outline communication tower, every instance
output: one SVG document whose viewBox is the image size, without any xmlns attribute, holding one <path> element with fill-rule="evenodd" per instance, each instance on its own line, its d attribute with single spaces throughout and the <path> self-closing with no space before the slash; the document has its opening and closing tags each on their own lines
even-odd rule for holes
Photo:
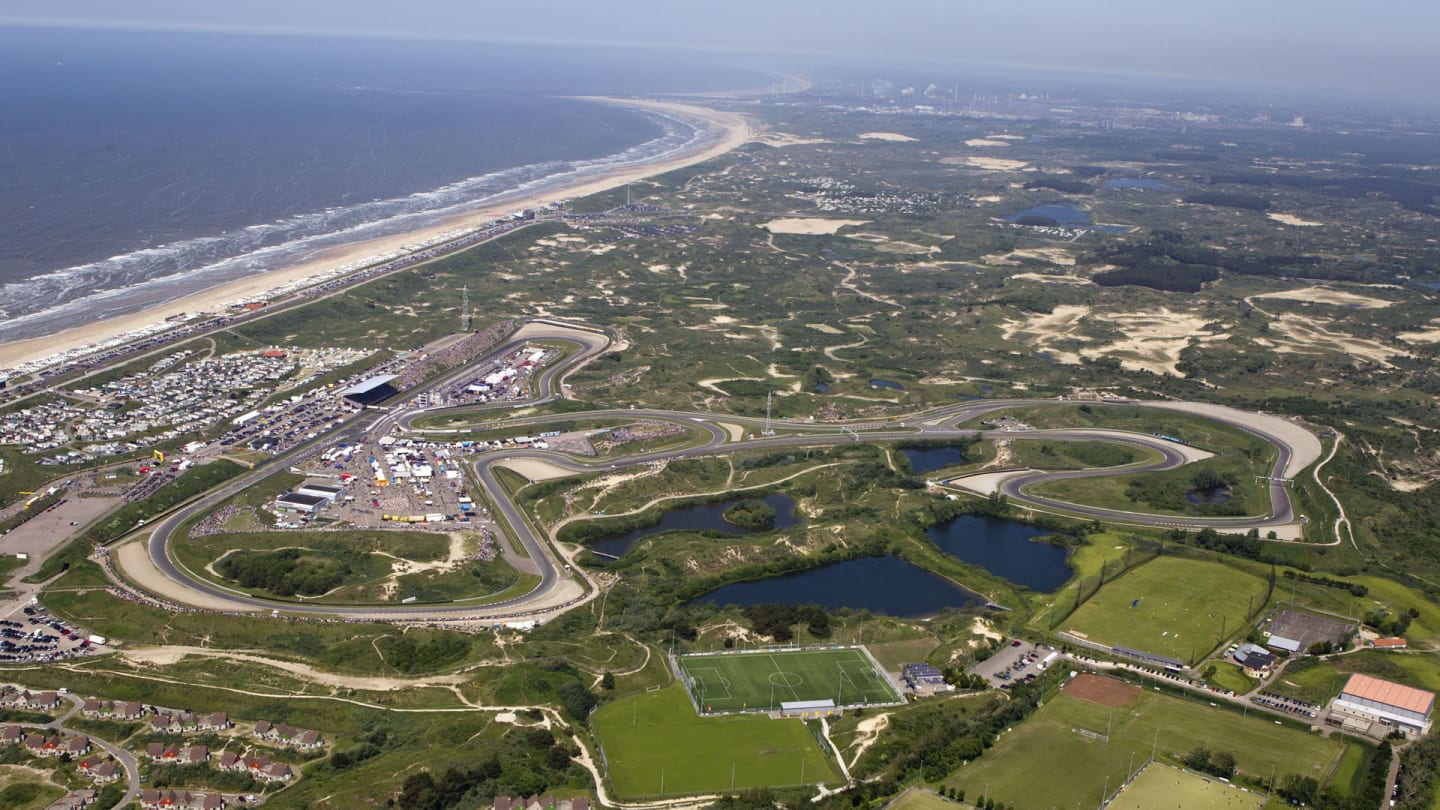
<svg viewBox="0 0 1440 810">
<path fill-rule="evenodd" d="M 773 392 L 767 392 L 767 399 L 766 416 L 764 428 L 762 435 L 767 436 L 773 436 L 775 432 L 771 425 L 771 411 Z"/>
<path fill-rule="evenodd" d="M 464 285 L 462 289 L 461 324 L 461 332 L 469 332 L 471 329 L 471 313 L 468 295 L 468 285 Z"/>
</svg>

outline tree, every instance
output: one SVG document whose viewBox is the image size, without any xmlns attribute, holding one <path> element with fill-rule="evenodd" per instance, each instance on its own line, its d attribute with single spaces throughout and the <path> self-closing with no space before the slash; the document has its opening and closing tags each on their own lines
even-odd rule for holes
<svg viewBox="0 0 1440 810">
<path fill-rule="evenodd" d="M 605 670 L 601 679 L 601 688 L 607 691 L 614 691 L 616 684 L 614 675 L 610 670 Z"/>
</svg>

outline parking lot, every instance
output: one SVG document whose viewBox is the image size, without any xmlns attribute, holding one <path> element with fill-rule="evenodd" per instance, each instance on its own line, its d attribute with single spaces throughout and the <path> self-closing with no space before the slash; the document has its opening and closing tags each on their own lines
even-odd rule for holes
<svg viewBox="0 0 1440 810">
<path fill-rule="evenodd" d="M 0 663 L 22 664 L 54 661 L 92 654 L 97 651 L 98 645 L 92 643 L 86 631 L 51 616 L 43 606 L 36 604 L 25 604 L 14 608 L 10 614 L 0 618 Z"/>
<path fill-rule="evenodd" d="M 1054 653 L 1054 649 L 1047 646 L 1037 646 L 1021 640 L 1011 640 L 989 658 L 971 667 L 969 672 L 985 677 L 992 687 L 1008 688 L 1019 682 L 1032 680 L 1043 670 L 1039 667 L 1045 659 Z"/>
</svg>

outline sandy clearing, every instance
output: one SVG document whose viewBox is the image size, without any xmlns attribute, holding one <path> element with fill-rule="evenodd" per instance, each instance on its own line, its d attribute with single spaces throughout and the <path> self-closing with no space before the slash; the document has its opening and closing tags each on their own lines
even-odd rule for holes
<svg viewBox="0 0 1440 810">
<path fill-rule="evenodd" d="M 733 324 L 738 322 L 737 318 L 730 316 L 717 315 L 712 317 L 710 320 L 711 324 L 721 326 Z"/>
<path fill-rule="evenodd" d="M 1326 224 L 1316 221 L 1306 220 L 1294 215 L 1273 212 L 1266 215 L 1271 220 L 1287 225 L 1305 227 L 1316 227 L 1323 226 Z"/>
<path fill-rule="evenodd" d="M 897 133 L 889 132 L 869 132 L 859 134 L 858 138 L 870 140 L 877 140 L 891 142 L 914 142 L 918 140 L 916 138 Z"/>
<path fill-rule="evenodd" d="M 863 754 L 877 741 L 880 735 L 889 726 L 890 716 L 887 712 L 882 714 L 860 720 L 857 726 L 857 735 L 855 741 L 851 743 L 854 750 L 849 762 L 849 767 L 854 767 Z"/>
<path fill-rule="evenodd" d="M 868 220 L 858 220 L 819 218 L 777 218 L 760 226 L 775 234 L 828 235 L 834 234 L 844 227 L 868 224 Z"/>
<path fill-rule="evenodd" d="M 1272 339 L 1277 339 L 1277 352 L 1289 351 L 1300 354 L 1322 354 L 1338 352 L 1361 361 L 1367 361 L 1385 368 L 1394 368 L 1389 358 L 1393 356 L 1411 356 L 1408 352 L 1376 341 L 1330 330 L 1314 317 L 1296 315 L 1287 313 L 1272 321 L 1270 333 Z"/>
<path fill-rule="evenodd" d="M 1009 479 L 1034 472 L 1029 468 L 1024 469 L 972 474 L 949 480 L 948 484 L 982 495 L 990 495 L 997 491 L 1002 484 Z"/>
<path fill-rule="evenodd" d="M 992 134 L 985 137 L 993 139 L 1001 139 L 1015 141 L 1020 141 L 1025 140 L 1026 136 L 1014 134 Z"/>
<path fill-rule="evenodd" d="M 977 156 L 968 156 L 943 158 L 940 163 L 955 165 L 964 165 L 989 171 L 1015 171 L 1023 169 L 1031 164 L 1026 161 Z"/>
<path fill-rule="evenodd" d="M 832 141 L 818 138 L 805 138 L 786 133 L 774 132 L 766 132 L 754 138 L 751 141 L 778 148 L 789 146 L 817 144 L 832 143 Z"/>
<path fill-rule="evenodd" d="M 1043 283 L 1074 285 L 1084 286 L 1092 284 L 1092 280 L 1069 275 L 1050 275 L 1032 272 L 1027 272 L 1010 275 L 1006 280 L 1025 280 Z"/>
<path fill-rule="evenodd" d="M 1186 376 L 1177 369 L 1181 352 L 1193 342 L 1213 342 L 1230 338 L 1229 333 L 1203 331 L 1210 321 L 1195 314 L 1174 312 L 1165 307 L 1153 312 L 1114 313 L 1107 315 L 1107 320 L 1126 334 L 1127 338 L 1081 353 L 1088 357 L 1112 356 L 1120 359 L 1123 367 L 1134 370 L 1145 370 L 1158 375 Z"/>
<path fill-rule="evenodd" d="M 729 376 L 731 377 L 713 378 L 708 378 L 699 380 L 695 383 L 701 387 L 714 392 L 723 396 L 731 396 L 726 392 L 718 387 L 717 383 L 727 381 L 741 380 L 758 381 L 764 382 L 765 378 L 750 376 Z"/>
<path fill-rule="evenodd" d="M 977 202 L 994 203 L 1001 202 L 1005 199 L 1001 196 L 995 195 L 988 195 L 975 198 Z"/>
<path fill-rule="evenodd" d="M 567 187 L 558 187 L 539 195 L 526 191 L 504 194 L 484 209 L 455 216 L 428 228 L 331 249 L 302 264 L 241 279 L 135 313 L 68 330 L 42 338 L 0 345 L 0 368 L 10 368 L 66 351 L 96 344 L 161 323 L 171 316 L 223 310 L 231 302 L 271 298 L 276 289 L 372 264 L 387 256 L 396 256 L 476 230 L 493 220 L 527 208 L 539 208 L 559 200 L 583 197 L 705 161 L 735 149 L 751 138 L 748 120 L 741 114 L 674 102 L 588 97 L 588 101 L 637 108 L 697 121 L 724 134 L 707 145 L 666 160 L 621 166 L 607 173 Z M 614 249 L 613 243 L 598 249 Z"/>
<path fill-rule="evenodd" d="M 1430 329 L 1400 333 L 1396 336 L 1400 340 L 1409 343 L 1435 343 L 1440 342 L 1440 326 Z"/>
<path fill-rule="evenodd" d="M 995 630 L 990 622 L 980 617 L 975 617 L 972 622 L 970 630 L 974 634 L 982 637 L 988 640 L 999 641 L 1004 641 L 1004 635 Z"/>
<path fill-rule="evenodd" d="M 828 324 L 820 323 L 806 323 L 806 327 L 825 334 L 836 335 L 844 334 L 844 331 Z"/>
<path fill-rule="evenodd" d="M 496 465 L 509 469 L 533 482 L 561 478 L 574 475 L 574 472 L 539 459 L 510 459 Z"/>
<path fill-rule="evenodd" d="M 263 612 L 262 608 L 254 608 L 212 597 L 186 587 L 178 587 L 156 568 L 151 562 L 144 539 L 124 544 L 112 552 L 112 560 L 124 575 L 152 594 L 162 594 L 167 599 L 194 607 L 230 613 L 245 612 Z"/>
<path fill-rule="evenodd" d="M 1255 428 L 1276 436 L 1291 448 L 1292 455 L 1285 469 L 1284 476 L 1293 479 L 1303 469 L 1320 458 L 1323 449 L 1320 440 L 1305 427 L 1289 419 L 1276 415 L 1244 411 L 1217 404 L 1191 402 L 1175 402 L 1171 403 L 1147 403 L 1147 406 L 1174 410 L 1228 421 Z"/>
<path fill-rule="evenodd" d="M 1014 266 L 1019 264 L 1021 259 L 1028 259 L 1044 261 L 1054 265 L 1073 266 L 1077 263 L 1073 252 L 1062 247 L 1039 247 L 1013 250 L 1003 254 L 989 254 L 982 256 L 982 260 L 985 264 L 995 266 Z"/>
<path fill-rule="evenodd" d="M 1250 296 L 1254 299 L 1276 299 L 1301 301 L 1309 303 L 1320 303 L 1353 308 L 1375 309 L 1393 306 L 1395 302 L 1324 286 L 1316 286 L 1266 293 Z"/>
<path fill-rule="evenodd" d="M 745 440 L 747 433 L 746 429 L 739 425 L 731 423 L 717 423 L 718 426 L 722 428 L 727 432 L 729 441 L 736 442 Z"/>
<path fill-rule="evenodd" d="M 1002 328 L 1004 338 L 1008 341 L 1029 337 L 1043 343 L 1052 339 L 1062 337 L 1073 337 L 1071 333 L 1081 320 L 1091 313 L 1091 307 L 1087 305 L 1059 305 L 1050 313 L 1037 313 L 1019 320 L 1006 320 Z"/>
<path fill-rule="evenodd" d="M 975 147 L 1008 147 L 1011 145 L 1008 141 L 989 138 L 973 138 L 964 142 L 966 146 Z"/>
</svg>

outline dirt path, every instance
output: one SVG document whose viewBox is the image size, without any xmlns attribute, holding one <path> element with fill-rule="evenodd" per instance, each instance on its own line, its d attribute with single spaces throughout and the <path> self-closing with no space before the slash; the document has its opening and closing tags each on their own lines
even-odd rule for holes
<svg viewBox="0 0 1440 810">
<path fill-rule="evenodd" d="M 863 754 L 878 740 L 881 733 L 888 727 L 890 719 L 890 713 L 884 713 L 858 721 L 856 739 L 852 744 L 855 750 L 849 762 L 850 767 L 855 766 Z"/>
</svg>

